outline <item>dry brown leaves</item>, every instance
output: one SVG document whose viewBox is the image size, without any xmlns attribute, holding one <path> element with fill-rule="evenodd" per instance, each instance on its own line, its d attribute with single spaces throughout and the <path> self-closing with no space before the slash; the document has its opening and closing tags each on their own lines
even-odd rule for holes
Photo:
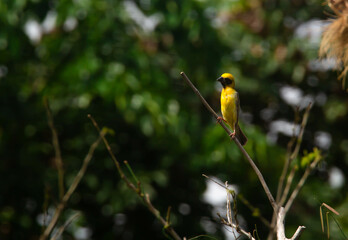
<svg viewBox="0 0 348 240">
<path fill-rule="evenodd" d="M 348 0 L 327 0 L 328 6 L 332 9 L 336 16 L 335 20 L 331 20 L 331 24 L 327 27 L 323 34 L 319 52 L 320 57 L 331 57 L 336 58 L 339 64 L 343 63 L 343 69 L 341 73 L 337 79 L 342 80 L 342 87 L 345 88 L 345 82 L 348 72 Z"/>
</svg>

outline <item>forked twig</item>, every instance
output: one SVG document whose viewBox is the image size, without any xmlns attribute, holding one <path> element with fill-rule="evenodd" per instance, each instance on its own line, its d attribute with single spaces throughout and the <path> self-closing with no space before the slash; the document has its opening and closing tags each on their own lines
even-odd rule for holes
<svg viewBox="0 0 348 240">
<path fill-rule="evenodd" d="M 222 217 L 218 214 L 218 215 L 220 219 L 221 223 L 234 229 L 237 229 L 237 225 L 231 222 L 228 222 Z M 239 229 L 240 233 L 247 237 L 248 239 L 253 240 L 257 240 L 253 237 L 252 237 L 251 233 L 244 230 L 239 227 Z"/>
<path fill-rule="evenodd" d="M 238 199 L 248 208 L 252 211 L 253 215 L 254 216 L 256 212 L 259 212 L 260 212 L 258 208 L 256 208 L 249 203 L 242 195 L 238 194 L 237 195 Z M 214 179 L 204 174 L 201 175 L 203 176 L 209 180 L 215 183 L 221 187 L 228 191 L 233 191 L 228 188 Z M 257 216 L 256 217 L 260 219 L 265 226 L 270 227 L 270 222 L 266 219 L 259 213 L 255 215 Z"/>
<path fill-rule="evenodd" d="M 80 216 L 80 213 L 79 212 L 74 214 L 64 223 L 64 225 L 60 227 L 53 237 L 52 236 L 51 240 L 55 240 L 59 238 L 64 231 L 74 220 Z"/>
<path fill-rule="evenodd" d="M 54 214 L 49 224 L 43 233 L 40 237 L 40 240 L 44 240 L 45 239 L 49 236 L 56 224 L 62 212 L 71 196 L 76 189 L 85 173 L 87 169 L 89 163 L 92 158 L 94 152 L 101 140 L 101 138 L 106 134 L 104 133 L 100 133 L 100 137 L 91 145 L 89 150 L 86 156 L 83 161 L 82 165 L 80 169 L 69 188 L 58 205 Z"/>
<path fill-rule="evenodd" d="M 299 133 L 297 137 L 293 137 L 289 142 L 287 148 L 287 152 L 284 165 L 283 164 L 283 169 L 278 183 L 276 199 L 278 206 L 283 206 L 290 189 L 294 176 L 296 168 L 293 168 L 288 176 L 286 184 L 284 189 L 283 189 L 286 176 L 291 163 L 298 155 L 299 151 L 302 141 L 304 132 L 308 119 L 312 103 L 310 103 L 307 107 L 303 116 L 301 124 Z M 271 226 L 271 231 L 270 231 L 267 239 L 269 240 L 273 239 L 273 235 L 276 223 L 277 214 L 278 213 L 274 212 L 272 217 Z M 295 124 L 297 121 L 297 116 L 298 112 L 296 109 L 295 114 Z M 292 152 L 292 148 L 296 141 L 296 144 L 294 149 Z"/>
<path fill-rule="evenodd" d="M 277 192 L 277 203 L 279 203 L 280 199 L 284 197 L 283 187 L 285 178 L 288 172 L 289 167 L 291 163 L 298 155 L 300 147 L 302 142 L 304 131 L 305 128 L 308 121 L 310 109 L 311 109 L 312 103 L 309 103 L 309 104 L 306 109 L 302 120 L 299 133 L 297 137 L 297 138 L 291 140 L 288 147 L 288 153 L 279 182 Z M 296 140 L 296 144 L 294 149 L 290 155 L 291 148 L 294 142 L 293 140 Z"/>
<path fill-rule="evenodd" d="M 308 166 L 307 167 L 304 174 L 303 175 L 297 185 L 293 191 L 286 204 L 284 208 L 285 216 L 286 214 L 292 205 L 300 190 L 304 184 L 310 173 L 321 159 L 321 157 L 318 157 Z"/>
</svg>

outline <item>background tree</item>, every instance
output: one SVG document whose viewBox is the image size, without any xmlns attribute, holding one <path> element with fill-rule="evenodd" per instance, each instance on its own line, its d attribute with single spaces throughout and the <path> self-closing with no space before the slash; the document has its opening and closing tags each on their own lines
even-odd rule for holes
<svg viewBox="0 0 348 240">
<path fill-rule="evenodd" d="M 335 208 L 341 214 L 338 220 L 344 232 L 348 233 L 348 206 L 347 186 L 348 158 L 347 97 L 333 70 L 335 61 L 317 59 L 320 36 L 326 17 L 320 0 L 268 1 L 149 1 L 47 1 L 5 0 L 0 3 L 0 154 L 0 239 L 36 239 L 41 233 L 45 210 L 49 215 L 59 199 L 57 167 L 42 97 L 49 98 L 59 138 L 64 168 L 65 186 L 69 185 L 80 167 L 87 150 L 97 137 L 97 133 L 86 116 L 91 113 L 100 124 L 114 130 L 115 136 L 108 136 L 112 149 L 121 161 L 128 160 L 152 198 L 152 202 L 164 213 L 172 205 L 172 222 L 179 235 L 190 237 L 207 233 L 223 239 L 226 233 L 216 217 L 217 207 L 203 197 L 207 186 L 202 173 L 228 181 L 238 189 L 238 193 L 259 209 L 263 217 L 271 219 L 271 208 L 254 174 L 235 146 L 231 146 L 222 129 L 218 127 L 196 97 L 180 78 L 180 71 L 184 70 L 214 108 L 219 110 L 219 88 L 215 80 L 222 72 L 230 72 L 235 75 L 243 112 L 241 121 L 249 140 L 246 149 L 259 166 L 272 192 L 276 191 L 288 142 L 292 134 L 295 106 L 303 109 L 311 100 L 313 104 L 298 161 L 305 150 L 311 152 L 314 146 L 321 148 L 325 158 L 305 185 L 287 217 L 287 230 L 292 234 L 300 224 L 310 228 L 302 234 L 303 240 L 322 236 L 318 207 L 324 202 Z M 105 148 L 98 147 L 88 169 L 78 188 L 71 197 L 68 210 L 63 213 L 60 224 L 70 217 L 73 209 L 81 212 L 81 216 L 66 229 L 63 239 L 163 239 L 162 227 L 120 180 Z M 267 229 L 258 218 L 253 217 L 247 206 L 239 204 L 238 211 L 246 229 L 252 230 L 255 223 L 262 239 L 266 238 Z M 331 238 L 338 239 L 343 235 L 331 225 Z"/>
</svg>

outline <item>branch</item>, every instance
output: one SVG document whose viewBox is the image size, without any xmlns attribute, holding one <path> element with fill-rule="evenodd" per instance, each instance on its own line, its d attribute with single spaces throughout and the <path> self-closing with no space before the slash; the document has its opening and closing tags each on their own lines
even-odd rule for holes
<svg viewBox="0 0 348 240">
<path fill-rule="evenodd" d="M 243 234 L 244 235 L 249 239 L 252 240 L 257 240 L 253 237 L 252 237 L 251 233 L 246 231 L 241 228 L 235 224 L 231 222 L 228 222 L 218 214 L 219 217 L 222 223 L 223 224 L 232 228 L 237 229 L 237 226 L 238 228 L 239 233 Z"/>
<path fill-rule="evenodd" d="M 261 173 L 251 158 L 245 150 L 240 143 L 237 138 L 232 138 L 232 139 L 245 157 L 255 172 L 258 177 L 271 204 L 274 211 L 277 211 L 277 205 L 265 181 Z M 213 115 L 216 119 L 219 117 L 217 114 L 210 106 L 203 97 L 198 90 L 192 83 L 189 79 L 184 72 L 180 73 L 183 78 L 189 85 L 201 100 L 202 102 L 205 106 Z M 218 121 L 218 122 L 224 129 L 228 134 L 229 135 L 231 135 L 231 131 L 229 129 L 223 122 L 224 121 Z"/>
<path fill-rule="evenodd" d="M 99 133 L 111 157 L 114 162 L 118 172 L 121 178 L 131 190 L 135 192 L 145 205 L 148 209 L 161 223 L 164 227 L 165 230 L 176 240 L 181 240 L 181 238 L 169 224 L 169 214 L 166 221 L 161 215 L 159 211 L 152 204 L 150 200 L 149 194 L 145 193 L 145 195 L 142 191 L 140 187 L 140 183 L 138 180 L 137 184 L 137 188 L 132 182 L 131 183 L 124 173 L 118 161 L 113 153 L 109 144 L 105 136 L 105 135 L 101 133 L 106 131 L 101 131 L 97 123 L 94 119 L 89 113 L 88 116 Z M 126 162 L 127 168 L 130 169 L 131 174 L 136 178 L 128 163 L 129 162 Z"/>
<path fill-rule="evenodd" d="M 280 200 L 280 199 L 284 197 L 283 187 L 285 178 L 291 163 L 297 156 L 302 142 L 304 131 L 305 128 L 308 121 L 309 114 L 312 104 L 310 102 L 306 109 L 301 123 L 301 127 L 298 136 L 290 141 L 288 145 L 288 152 L 281 176 L 279 182 L 277 192 L 277 196 L 276 198 L 278 204 Z M 294 150 L 290 155 L 290 152 L 295 140 L 297 140 L 296 145 Z"/>
<path fill-rule="evenodd" d="M 43 233 L 40 237 L 40 240 L 44 240 L 48 237 L 55 226 L 57 222 L 57 221 L 71 196 L 76 189 L 85 173 L 89 163 L 92 158 L 94 152 L 101 140 L 101 138 L 106 134 L 104 133 L 100 133 L 100 137 L 91 145 L 89 150 L 88 153 L 83 161 L 81 168 L 75 177 L 67 192 L 65 194 L 58 206 L 49 224 Z"/>
<path fill-rule="evenodd" d="M 317 158 L 308 166 L 307 167 L 304 174 L 300 180 L 296 187 L 293 191 L 284 208 L 285 214 L 287 213 L 293 203 L 293 202 L 297 196 L 300 190 L 304 184 L 310 173 L 315 167 L 320 160 L 322 158 L 318 157 L 320 158 Z"/>
<path fill-rule="evenodd" d="M 44 98 L 44 103 L 47 115 L 48 120 L 48 124 L 51 130 L 52 134 L 52 143 L 54 148 L 55 154 L 55 162 L 58 172 L 58 179 L 59 195 L 59 199 L 62 199 L 64 195 L 64 175 L 63 162 L 62 160 L 60 146 L 57 131 L 54 125 L 54 122 L 51 110 L 47 98 Z"/>
<path fill-rule="evenodd" d="M 291 239 L 286 238 L 285 234 L 284 225 L 284 219 L 286 214 L 284 208 L 282 207 L 281 206 L 278 213 L 277 222 L 277 239 L 280 240 L 295 240 L 299 239 L 300 236 L 302 232 L 305 228 L 305 226 L 299 226 L 297 230 Z"/>
<path fill-rule="evenodd" d="M 301 127 L 300 132 L 298 137 L 296 146 L 293 153 L 290 158 L 290 161 L 293 161 L 297 156 L 299 152 L 300 147 L 302 142 L 304 131 L 306 125 L 308 120 L 310 110 L 312 106 L 312 103 L 310 102 L 307 107 L 305 111 L 301 125 Z"/>
<path fill-rule="evenodd" d="M 298 167 L 299 166 L 295 165 L 290 172 L 288 177 L 287 179 L 287 183 L 283 193 L 283 195 L 279 202 L 279 205 L 282 206 L 285 202 L 287 197 L 290 190 L 291 185 Z"/>
<path fill-rule="evenodd" d="M 271 225 L 269 221 L 262 216 L 259 209 L 251 205 L 241 194 L 237 194 L 237 197 L 246 207 L 250 209 L 254 216 L 260 219 L 264 225 L 270 228 Z M 221 187 L 227 190 L 228 191 L 232 192 L 233 191 L 222 184 L 210 177 L 204 174 L 201 175 L 203 176 L 209 180 L 215 183 Z M 258 214 L 255 214 L 256 213 Z"/>
<path fill-rule="evenodd" d="M 301 127 L 299 133 L 297 137 L 292 137 L 288 144 L 286 157 L 281 176 L 280 177 L 277 189 L 276 201 L 279 206 L 283 206 L 291 186 L 292 182 L 295 172 L 295 168 L 292 169 L 287 179 L 286 187 L 283 189 L 286 176 L 291 163 L 298 155 L 299 151 L 301 145 L 305 127 L 307 123 L 312 103 L 309 103 L 306 109 L 301 123 Z M 271 230 L 269 234 L 267 239 L 269 240 L 273 239 L 274 228 L 276 223 L 277 212 L 274 212 L 272 217 L 271 226 Z M 295 114 L 295 124 L 297 121 L 297 116 L 298 112 L 296 109 Z M 296 140 L 296 145 L 293 151 L 291 150 Z"/>
<path fill-rule="evenodd" d="M 67 227 L 77 218 L 80 216 L 80 213 L 76 213 L 70 217 L 64 224 L 64 225 L 59 228 L 59 229 L 51 239 L 51 240 L 55 240 L 59 238 L 66 228 Z"/>
</svg>

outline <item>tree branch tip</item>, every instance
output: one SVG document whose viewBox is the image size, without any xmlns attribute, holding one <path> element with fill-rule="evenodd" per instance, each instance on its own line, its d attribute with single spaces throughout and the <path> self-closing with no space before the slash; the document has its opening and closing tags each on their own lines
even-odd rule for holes
<svg viewBox="0 0 348 240">
<path fill-rule="evenodd" d="M 180 75 L 183 75 L 186 74 L 182 71 L 181 70 Z"/>
<path fill-rule="evenodd" d="M 87 114 L 87 117 L 90 118 L 92 117 L 91 114 Z"/>
<path fill-rule="evenodd" d="M 168 206 L 166 218 L 166 224 L 169 228 L 170 224 L 170 218 L 171 210 L 171 206 Z"/>
</svg>

